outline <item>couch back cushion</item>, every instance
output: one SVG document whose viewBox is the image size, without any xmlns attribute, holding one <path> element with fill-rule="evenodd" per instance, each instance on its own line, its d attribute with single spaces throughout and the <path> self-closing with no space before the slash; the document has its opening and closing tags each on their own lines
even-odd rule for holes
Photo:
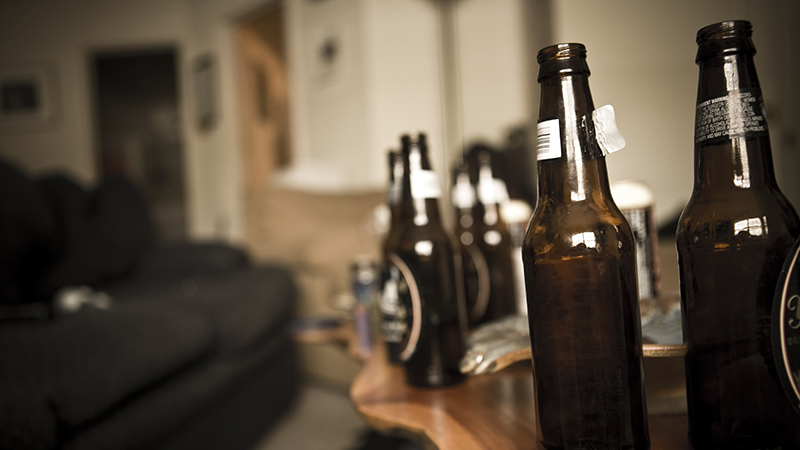
<svg viewBox="0 0 800 450">
<path fill-rule="evenodd" d="M 6 161 L 0 160 L 0 305 L 6 306 L 48 301 L 48 295 L 40 289 L 40 280 L 54 263 L 58 253 L 56 226 L 54 217 L 44 197 L 33 182 L 26 177 L 17 167 Z"/>
<path fill-rule="evenodd" d="M 125 276 L 134 269 L 149 247 L 153 238 L 150 220 L 145 200 L 139 190 L 130 180 L 120 177 L 105 178 L 94 190 L 87 190 L 69 176 L 58 174 L 42 178 L 37 182 L 49 201 L 58 221 L 63 252 L 58 264 L 48 275 L 46 285 L 53 291 L 64 286 L 78 286 L 83 285 L 95 287 L 106 281 Z"/>
<path fill-rule="evenodd" d="M 102 263 L 104 279 L 111 279 L 129 274 L 141 260 L 154 240 L 154 229 L 149 212 L 147 203 L 140 189 L 130 179 L 120 176 L 111 176 L 104 179 L 94 191 L 89 217 L 89 229 L 96 242 L 96 256 Z"/>
</svg>

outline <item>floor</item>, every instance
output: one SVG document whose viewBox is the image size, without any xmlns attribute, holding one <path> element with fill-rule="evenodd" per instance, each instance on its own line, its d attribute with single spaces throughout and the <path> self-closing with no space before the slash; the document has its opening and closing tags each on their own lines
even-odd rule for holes
<svg viewBox="0 0 800 450">
<path fill-rule="evenodd" d="M 293 409 L 251 450 L 420 450 L 418 446 L 406 441 L 385 437 L 371 431 L 365 422 L 353 408 L 346 390 L 321 384 L 307 383 L 302 388 Z"/>
<path fill-rule="evenodd" d="M 337 388 L 316 384 L 307 384 L 302 387 L 299 396 L 292 410 L 262 440 L 253 450 L 348 450 L 358 448 L 359 439 L 368 431 L 367 425 L 351 405 L 347 392 Z"/>
</svg>

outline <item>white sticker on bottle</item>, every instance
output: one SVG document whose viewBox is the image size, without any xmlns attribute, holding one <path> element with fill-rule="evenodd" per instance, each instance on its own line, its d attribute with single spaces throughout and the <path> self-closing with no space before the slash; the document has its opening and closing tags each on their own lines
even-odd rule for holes
<svg viewBox="0 0 800 450">
<path fill-rule="evenodd" d="M 543 160 L 556 159 L 561 157 L 561 143 L 559 123 L 558 118 L 539 122 L 537 125 L 537 160 L 541 161 Z"/>
<path fill-rule="evenodd" d="M 474 189 L 470 183 L 468 175 L 464 174 L 459 174 L 456 182 L 451 192 L 451 201 L 454 207 L 463 209 L 470 208 L 475 204 L 476 194 Z"/>
<path fill-rule="evenodd" d="M 595 129 L 597 142 L 602 150 L 604 156 L 619 150 L 625 147 L 626 142 L 616 125 L 614 109 L 611 105 L 606 105 L 597 109 L 592 112 L 592 117 Z"/>
<path fill-rule="evenodd" d="M 415 170 L 410 173 L 411 194 L 412 198 L 418 199 L 441 198 L 442 192 L 438 177 L 434 171 L 428 170 Z"/>
<path fill-rule="evenodd" d="M 484 205 L 493 204 L 503 204 L 508 201 L 509 197 L 506 185 L 502 179 L 490 178 L 487 180 L 481 180 L 478 184 L 478 198 Z"/>
</svg>

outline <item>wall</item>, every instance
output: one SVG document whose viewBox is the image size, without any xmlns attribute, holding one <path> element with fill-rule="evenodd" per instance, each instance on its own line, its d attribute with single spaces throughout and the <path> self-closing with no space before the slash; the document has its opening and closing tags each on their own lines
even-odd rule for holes
<svg viewBox="0 0 800 450">
<path fill-rule="evenodd" d="M 186 27 L 185 15 L 180 2 L 172 1 L 145 0 L 141 2 L 110 2 L 99 0 L 83 0 L 79 2 L 46 1 L 34 2 L 0 2 L 0 64 L 11 67 L 21 64 L 46 64 L 55 68 L 60 108 L 55 120 L 50 124 L 30 130 L 4 130 L 0 136 L 0 153 L 16 160 L 28 170 L 39 171 L 54 169 L 68 169 L 84 180 L 91 181 L 96 177 L 91 120 L 92 109 L 88 67 L 90 51 L 132 45 L 177 45 L 180 52 Z M 146 27 L 138 26 L 146 22 Z"/>
<path fill-rule="evenodd" d="M 800 178 L 793 174 L 800 165 L 800 138 L 795 124 L 800 122 L 800 95 L 794 79 L 800 59 L 800 38 L 796 20 L 800 15 L 800 3 L 793 0 L 748 1 L 744 0 L 671 1 L 666 2 L 563 0 L 457 0 L 459 105 L 446 105 L 442 87 L 453 80 L 441 80 L 440 20 L 436 2 L 425 0 L 331 0 L 324 2 L 286 0 L 291 89 L 293 140 L 297 165 L 287 178 L 304 189 L 317 183 L 325 192 L 382 190 L 385 173 L 384 155 L 404 129 L 419 128 L 429 132 L 435 146 L 435 168 L 445 175 L 449 157 L 461 143 L 444 139 L 444 107 L 458 112 L 458 133 L 465 141 L 477 136 L 496 142 L 502 140 L 505 126 L 535 115 L 538 87 L 531 59 L 542 45 L 563 41 L 581 41 L 588 46 L 595 104 L 614 104 L 628 148 L 608 158 L 611 179 L 636 178 L 648 182 L 655 191 L 658 217 L 662 224 L 678 213 L 688 197 L 692 182 L 692 136 L 697 70 L 694 64 L 694 34 L 703 25 L 740 16 L 754 21 L 757 62 L 767 105 L 779 182 L 795 204 L 800 204 Z M 0 131 L 0 154 L 18 161 L 27 170 L 38 172 L 61 168 L 70 170 L 88 183 L 96 179 L 87 56 L 92 49 L 148 45 L 175 44 L 180 51 L 190 227 L 191 237 L 242 240 L 244 233 L 243 179 L 234 33 L 237 21 L 271 2 L 267 0 L 70 0 L 41 0 L 34 2 L 0 1 L 0 65 L 46 62 L 57 69 L 60 103 L 59 120 L 46 127 L 28 131 Z M 194 118 L 191 67 L 195 57 L 210 51 L 218 60 L 219 120 L 212 130 L 199 131 Z M 331 25 L 346 44 L 339 72 L 326 78 L 310 66 L 314 40 L 329 30 Z"/>
<path fill-rule="evenodd" d="M 539 109 L 536 103 L 538 88 L 535 84 L 535 53 L 527 46 L 526 35 L 528 28 L 536 28 L 541 26 L 529 24 L 525 5 L 531 0 L 463 0 L 457 2 L 457 23 L 459 71 L 463 140 L 466 145 L 475 140 L 482 140 L 499 144 L 504 142 L 511 127 L 529 123 Z"/>
<path fill-rule="evenodd" d="M 243 239 L 242 162 L 238 143 L 236 70 L 232 29 L 239 18 L 260 7 L 269 4 L 269 0 L 241 0 L 221 2 L 214 0 L 76 0 L 71 1 L 43 0 L 35 2 L 0 2 L 0 66 L 13 67 L 23 64 L 48 64 L 56 69 L 60 109 L 55 121 L 46 126 L 23 130 L 0 130 L 0 153 L 33 174 L 64 169 L 88 185 L 97 179 L 92 119 L 93 109 L 90 86 L 89 55 L 96 50 L 109 50 L 156 45 L 172 45 L 178 49 L 181 92 L 181 112 L 184 136 L 189 229 L 190 236 L 196 238 L 218 238 L 236 241 Z M 214 128 L 204 131 L 199 129 L 195 118 L 192 65 L 196 57 L 208 52 L 216 58 L 219 118 Z"/>
<path fill-rule="evenodd" d="M 431 142 L 441 142 L 441 97 L 436 10 L 434 3 L 422 0 L 397 0 L 393 1 L 345 0 L 322 2 L 288 0 L 286 6 L 288 55 L 291 84 L 291 122 L 295 164 L 278 179 L 281 185 L 305 191 L 335 193 L 376 192 L 384 189 L 386 177 L 385 153 L 389 148 L 398 147 L 400 134 L 410 130 L 427 131 Z M 324 58 L 326 45 L 333 45 L 330 59 Z M 436 160 L 442 153 L 441 147 L 433 146 Z"/>
<path fill-rule="evenodd" d="M 795 204 L 800 206 L 800 186 L 796 172 L 800 164 L 800 139 L 796 125 L 800 119 L 800 104 L 796 82 L 791 75 L 797 73 L 800 56 L 800 34 L 796 23 L 800 15 L 800 3 L 792 0 L 774 0 L 761 2 L 721 0 L 674 0 L 667 2 L 560 0 L 551 2 L 553 42 L 583 42 L 587 47 L 589 65 L 592 71 L 590 82 L 595 105 L 612 104 L 615 108 L 619 127 L 628 142 L 626 148 L 607 158 L 611 180 L 635 179 L 647 182 L 654 191 L 659 222 L 663 225 L 681 211 L 691 192 L 693 181 L 693 135 L 698 69 L 694 62 L 696 50 L 695 33 L 703 26 L 730 19 L 747 19 L 753 22 L 755 44 L 758 50 L 756 62 L 763 90 L 779 182 Z"/>
</svg>

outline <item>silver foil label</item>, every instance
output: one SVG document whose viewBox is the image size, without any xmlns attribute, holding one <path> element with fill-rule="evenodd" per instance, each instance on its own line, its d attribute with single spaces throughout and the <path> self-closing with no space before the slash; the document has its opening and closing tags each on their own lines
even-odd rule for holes
<svg viewBox="0 0 800 450">
<path fill-rule="evenodd" d="M 766 115 L 763 105 L 763 101 L 760 91 L 732 90 L 727 95 L 708 99 L 698 104 L 696 108 L 695 125 L 695 144 L 711 141 L 725 140 L 736 137 L 745 137 L 767 135 L 767 128 Z"/>
</svg>

